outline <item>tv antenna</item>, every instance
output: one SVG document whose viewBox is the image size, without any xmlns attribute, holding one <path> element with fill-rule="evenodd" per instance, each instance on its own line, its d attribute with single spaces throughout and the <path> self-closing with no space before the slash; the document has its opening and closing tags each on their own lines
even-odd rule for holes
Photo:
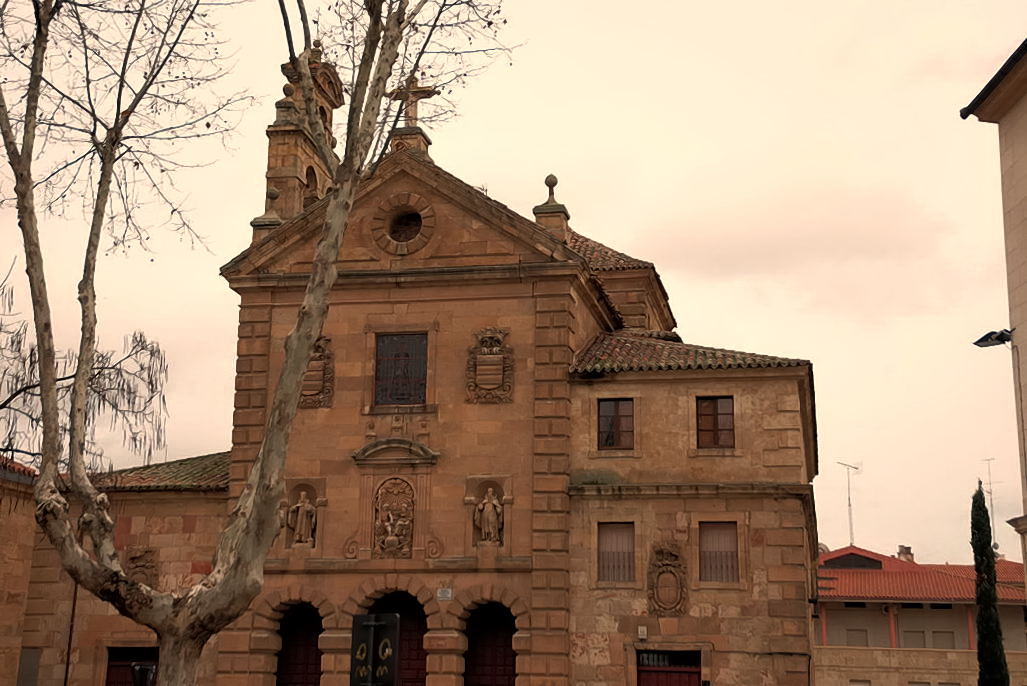
<svg viewBox="0 0 1027 686">
<path fill-rule="evenodd" d="M 995 526 L 995 512 L 993 494 L 993 485 L 991 469 L 991 463 L 996 459 L 994 457 L 981 460 L 987 463 L 987 475 L 988 479 L 986 492 L 989 498 L 989 514 L 990 518 L 991 534 L 993 542 L 992 546 L 993 550 L 998 551 L 999 547 L 997 540 Z"/>
<path fill-rule="evenodd" d="M 849 545 L 854 547 L 854 536 L 853 513 L 851 483 L 851 477 L 853 473 L 861 471 L 861 463 L 853 464 L 837 461 L 838 464 L 846 468 L 848 517 L 849 529 Z"/>
</svg>

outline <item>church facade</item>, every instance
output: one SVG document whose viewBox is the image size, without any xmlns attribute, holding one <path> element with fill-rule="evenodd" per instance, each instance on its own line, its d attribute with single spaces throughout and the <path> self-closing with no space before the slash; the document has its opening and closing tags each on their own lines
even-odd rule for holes
<svg viewBox="0 0 1027 686">
<path fill-rule="evenodd" d="M 292 430 L 280 535 L 266 565 L 264 590 L 248 612 L 213 641 L 204 653 L 202 684 L 342 684 L 365 665 L 353 632 L 366 615 L 399 615 L 397 684 L 443 686 L 480 684 L 797 685 L 811 683 L 810 601 L 816 595 L 816 532 L 811 483 L 817 464 L 812 368 L 806 361 L 703 347 L 682 340 L 654 264 L 621 253 L 570 229 L 568 209 L 555 200 L 556 178 L 547 178 L 548 198 L 527 219 L 436 166 L 416 119 L 394 133 L 388 153 L 359 191 L 338 261 L 339 274 L 324 330 L 306 374 L 301 406 Z M 234 424 L 231 451 L 117 472 L 106 478 L 130 572 L 164 587 L 194 580 L 207 571 L 218 529 L 260 445 L 270 391 L 283 358 L 282 346 L 301 300 L 326 202 L 327 180 L 295 115 L 296 95 L 288 85 L 269 136 L 267 211 L 253 222 L 252 245 L 222 269 L 240 299 Z M 72 586 L 46 545 L 36 542 L 21 628 L 23 683 L 96 685 L 122 683 L 129 665 L 157 659 L 152 635 Z M 323 115 L 330 120 L 342 90 L 331 66 L 316 64 L 314 69 Z"/>
</svg>

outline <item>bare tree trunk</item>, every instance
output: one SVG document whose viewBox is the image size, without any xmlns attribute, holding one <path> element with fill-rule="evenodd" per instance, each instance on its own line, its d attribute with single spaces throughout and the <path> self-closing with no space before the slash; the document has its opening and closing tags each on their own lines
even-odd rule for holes
<svg viewBox="0 0 1027 686">
<path fill-rule="evenodd" d="M 196 683 L 200 661 L 200 657 L 207 639 L 201 642 L 194 639 L 166 633 L 161 635 L 159 645 L 159 660 L 156 678 L 156 683 L 160 686 L 191 686 Z"/>
</svg>

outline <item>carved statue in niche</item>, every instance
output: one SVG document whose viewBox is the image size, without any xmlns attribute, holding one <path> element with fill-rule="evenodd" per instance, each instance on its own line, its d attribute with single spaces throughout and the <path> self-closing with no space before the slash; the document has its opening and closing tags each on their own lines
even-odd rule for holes
<svg viewBox="0 0 1027 686">
<path fill-rule="evenodd" d="M 489 487 L 480 501 L 476 505 L 472 519 L 480 534 L 479 543 L 502 544 L 503 520 L 504 515 L 502 501 L 496 494 L 493 488 Z"/>
<path fill-rule="evenodd" d="M 470 347 L 467 364 L 466 382 L 467 400 L 472 403 L 499 403 L 512 401 L 513 366 L 513 353 L 511 347 L 504 345 L 505 338 L 509 334 L 509 330 L 489 327 L 476 333 L 477 344 Z"/>
<path fill-rule="evenodd" d="M 377 558 L 411 558 L 412 536 L 414 510 L 414 490 L 406 480 L 391 477 L 380 485 L 374 499 L 374 533 L 373 556 Z"/>
<path fill-rule="evenodd" d="M 303 378 L 299 408 L 323 408 L 332 406 L 335 379 L 334 356 L 330 344 L 330 339 L 322 336 L 317 339 L 305 372 Z"/>
<path fill-rule="evenodd" d="M 294 547 L 305 546 L 313 547 L 315 543 L 317 520 L 317 510 L 315 504 L 310 501 L 306 490 L 300 490 L 297 501 L 288 511 L 286 523 L 292 534 L 292 541 Z"/>
<path fill-rule="evenodd" d="M 649 613 L 658 616 L 678 616 L 685 613 L 686 595 L 686 585 L 685 572 L 678 549 L 674 544 L 659 543 L 653 546 L 647 577 Z"/>
</svg>

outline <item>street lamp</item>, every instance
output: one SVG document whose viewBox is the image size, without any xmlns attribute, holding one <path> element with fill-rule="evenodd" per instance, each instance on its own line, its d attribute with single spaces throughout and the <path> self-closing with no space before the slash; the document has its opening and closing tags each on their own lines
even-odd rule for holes
<svg viewBox="0 0 1027 686">
<path fill-rule="evenodd" d="M 1000 345 L 1010 342 L 1012 339 L 1012 330 L 1004 329 L 998 331 L 992 331 L 985 334 L 975 341 L 974 345 L 982 348 Z"/>
</svg>

